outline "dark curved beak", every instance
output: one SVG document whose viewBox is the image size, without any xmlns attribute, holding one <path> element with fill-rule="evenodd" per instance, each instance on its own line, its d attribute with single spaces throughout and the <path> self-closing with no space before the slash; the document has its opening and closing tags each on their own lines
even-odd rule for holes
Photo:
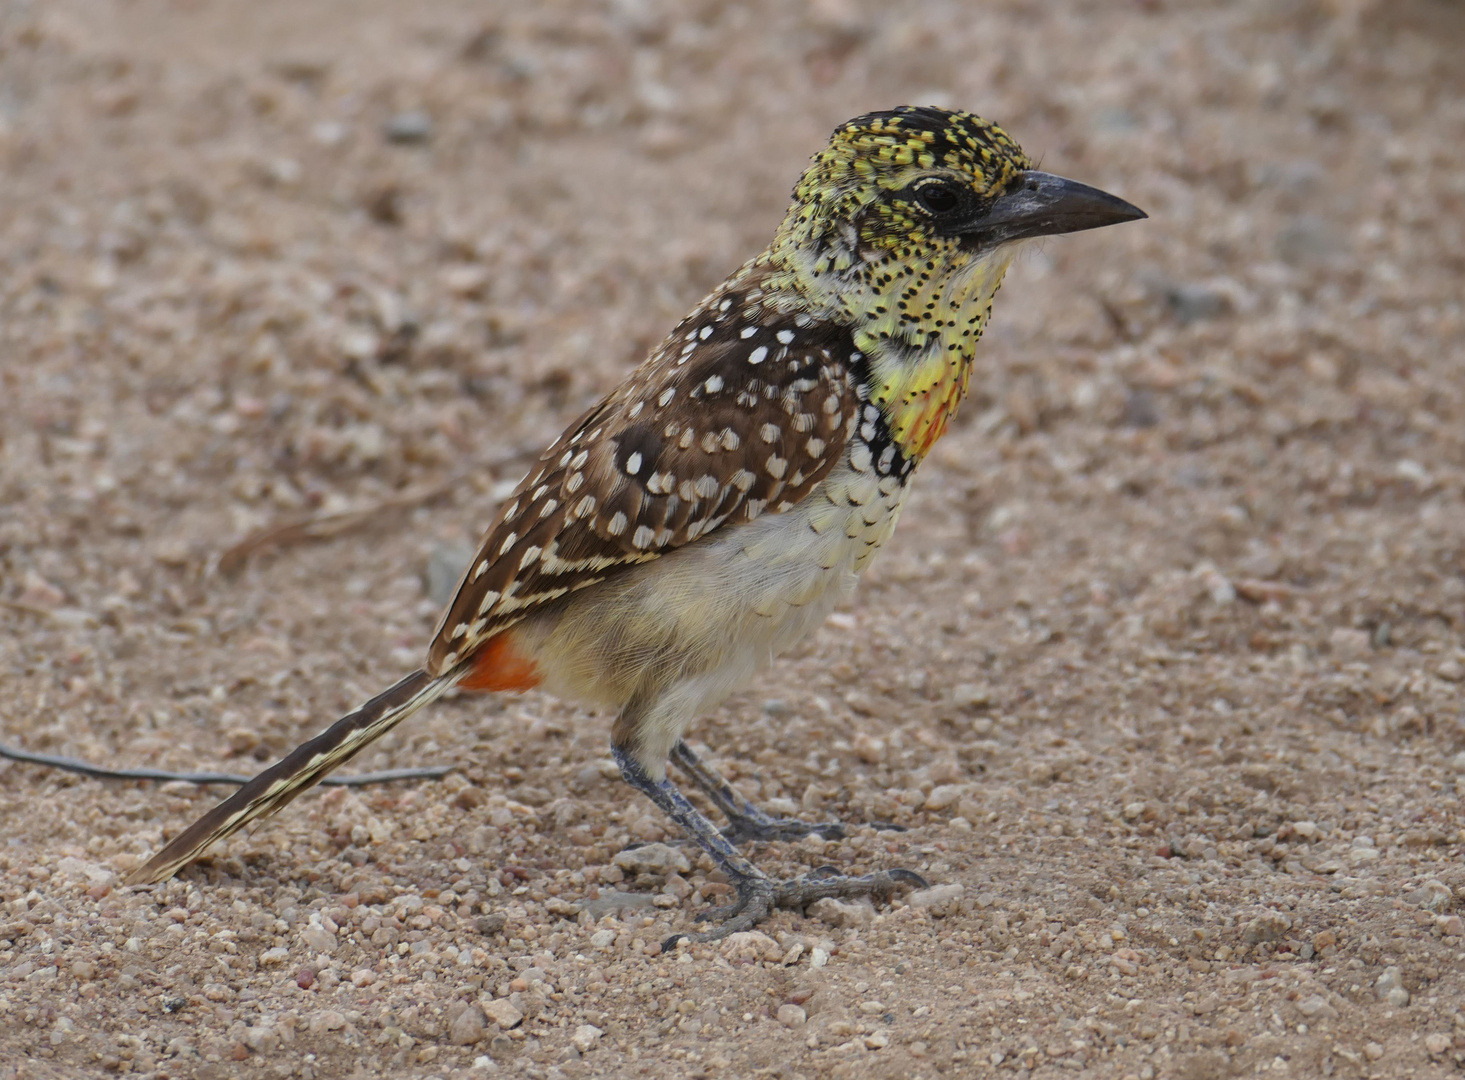
<svg viewBox="0 0 1465 1080">
<path fill-rule="evenodd" d="M 1144 212 L 1124 200 L 1093 187 L 1049 173 L 1032 170 L 1022 173 L 1019 185 L 993 202 L 985 213 L 960 229 L 960 233 L 985 246 L 1026 238 L 1082 231 L 1148 217 Z"/>
</svg>

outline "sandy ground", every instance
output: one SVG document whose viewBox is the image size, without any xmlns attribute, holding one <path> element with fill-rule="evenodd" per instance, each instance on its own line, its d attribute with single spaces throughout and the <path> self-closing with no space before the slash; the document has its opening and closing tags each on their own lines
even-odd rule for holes
<svg viewBox="0 0 1465 1080">
<path fill-rule="evenodd" d="M 1009 275 L 961 421 L 924 467 L 901 530 L 850 609 L 693 733 L 747 793 L 782 809 L 909 828 L 756 849 L 766 869 L 913 867 L 946 889 L 877 911 L 780 912 L 753 937 L 661 955 L 658 943 L 726 889 L 672 849 L 617 856 L 629 843 L 667 838 L 654 811 L 607 774 L 608 721 L 545 698 L 448 700 L 351 767 L 458 764 L 446 780 L 314 793 L 163 888 L 132 892 L 116 880 L 221 791 L 89 780 L 0 763 L 0 1077 L 835 1077 L 1441 1077 L 1465 1061 L 1461 688 L 1465 675 L 1465 181 L 1465 8 L 1435 0 L 1219 3 L 584 2 L 461 4 L 9 1 L 0 24 L 0 740 L 111 764 L 252 771 L 417 664 L 457 560 L 535 451 L 629 368 L 703 292 L 768 239 L 801 166 L 840 119 L 903 102 L 961 104 L 1000 120 L 1050 169 L 1110 188 L 1149 210 L 1150 222 L 1045 243 Z M 327 514 L 327 536 L 221 560 L 252 529 Z"/>
</svg>

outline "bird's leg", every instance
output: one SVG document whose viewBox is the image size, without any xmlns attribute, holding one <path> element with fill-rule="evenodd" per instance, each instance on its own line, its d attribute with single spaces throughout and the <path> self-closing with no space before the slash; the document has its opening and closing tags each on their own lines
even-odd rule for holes
<svg viewBox="0 0 1465 1080">
<path fill-rule="evenodd" d="M 612 753 L 626 782 L 644 794 L 709 855 L 737 890 L 737 900 L 731 907 L 715 909 L 699 917 L 699 921 L 722 920 L 721 924 L 700 935 L 673 935 L 662 947 L 671 949 L 682 936 L 698 942 L 717 941 L 733 933 L 750 930 L 770 914 L 775 906 L 800 907 L 824 897 L 872 896 L 884 900 L 904 884 L 922 888 L 928 885 L 923 878 L 909 871 L 897 869 L 855 877 L 839 875 L 830 866 L 793 880 L 775 881 L 742 856 L 727 838 L 687 800 L 670 779 L 654 780 L 635 756 L 622 746 L 613 746 Z"/>
<path fill-rule="evenodd" d="M 712 858 L 736 889 L 738 901 L 730 907 L 707 913 L 709 918 L 724 918 L 722 925 L 698 940 L 716 940 L 729 934 L 751 928 L 771 912 L 776 883 L 744 857 L 718 829 L 686 799 L 670 779 L 654 780 L 631 752 L 619 746 L 613 746 L 612 753 L 624 780 L 651 800 Z"/>
<path fill-rule="evenodd" d="M 683 770 L 729 820 L 729 825 L 722 830 L 722 835 L 735 844 L 746 841 L 795 840 L 816 833 L 829 840 L 841 839 L 846 835 L 844 827 L 838 822 L 809 822 L 793 818 L 775 818 L 744 798 L 720 773 L 700 759 L 685 742 L 679 740 L 671 751 L 671 761 Z"/>
</svg>

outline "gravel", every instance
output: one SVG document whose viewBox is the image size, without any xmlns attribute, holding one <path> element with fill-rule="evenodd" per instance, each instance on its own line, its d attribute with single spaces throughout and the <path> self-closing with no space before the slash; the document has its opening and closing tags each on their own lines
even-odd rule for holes
<svg viewBox="0 0 1465 1080">
<path fill-rule="evenodd" d="M 607 389 L 775 226 L 796 173 L 838 120 L 906 100 L 971 105 L 1002 121 L 1046 167 L 1113 190 L 1148 210 L 1148 222 L 1044 243 L 1009 272 L 963 413 L 926 463 L 900 530 L 852 602 L 802 647 L 692 730 L 693 743 L 763 806 L 851 824 L 846 839 L 747 847 L 772 874 L 911 868 L 942 898 L 784 912 L 724 943 L 661 945 L 732 896 L 730 885 L 619 779 L 605 749 L 610 719 L 544 697 L 447 699 L 365 752 L 351 769 L 452 763 L 443 781 L 311 792 L 166 886 L 124 890 L 119 879 L 223 790 L 88 780 L 0 763 L 0 1075 L 465 1079 L 479 1076 L 1136 1077 L 1443 1075 L 1465 1051 L 1462 837 L 1465 455 L 1460 278 L 1465 11 L 1429 2 L 929 5 L 916 3 L 433 5 L 103 3 L 55 0 L 0 17 L 0 388 L 0 741 L 117 765 L 252 772 L 416 665 L 465 552 L 539 449 Z M 311 516 L 317 523 L 223 560 L 242 538 Z"/>
</svg>

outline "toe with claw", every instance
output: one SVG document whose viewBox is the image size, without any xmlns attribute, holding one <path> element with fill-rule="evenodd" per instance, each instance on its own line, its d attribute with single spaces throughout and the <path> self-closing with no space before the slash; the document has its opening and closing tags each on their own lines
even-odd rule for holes
<svg viewBox="0 0 1465 1080">
<path fill-rule="evenodd" d="M 796 841 L 810 835 L 818 835 L 827 840 L 842 840 L 847 834 L 843 825 L 837 822 L 809 822 L 798 819 L 764 817 L 760 819 L 740 815 L 730 818 L 730 824 L 721 830 L 723 836 L 732 842 L 738 844 L 750 841 Z"/>
</svg>

